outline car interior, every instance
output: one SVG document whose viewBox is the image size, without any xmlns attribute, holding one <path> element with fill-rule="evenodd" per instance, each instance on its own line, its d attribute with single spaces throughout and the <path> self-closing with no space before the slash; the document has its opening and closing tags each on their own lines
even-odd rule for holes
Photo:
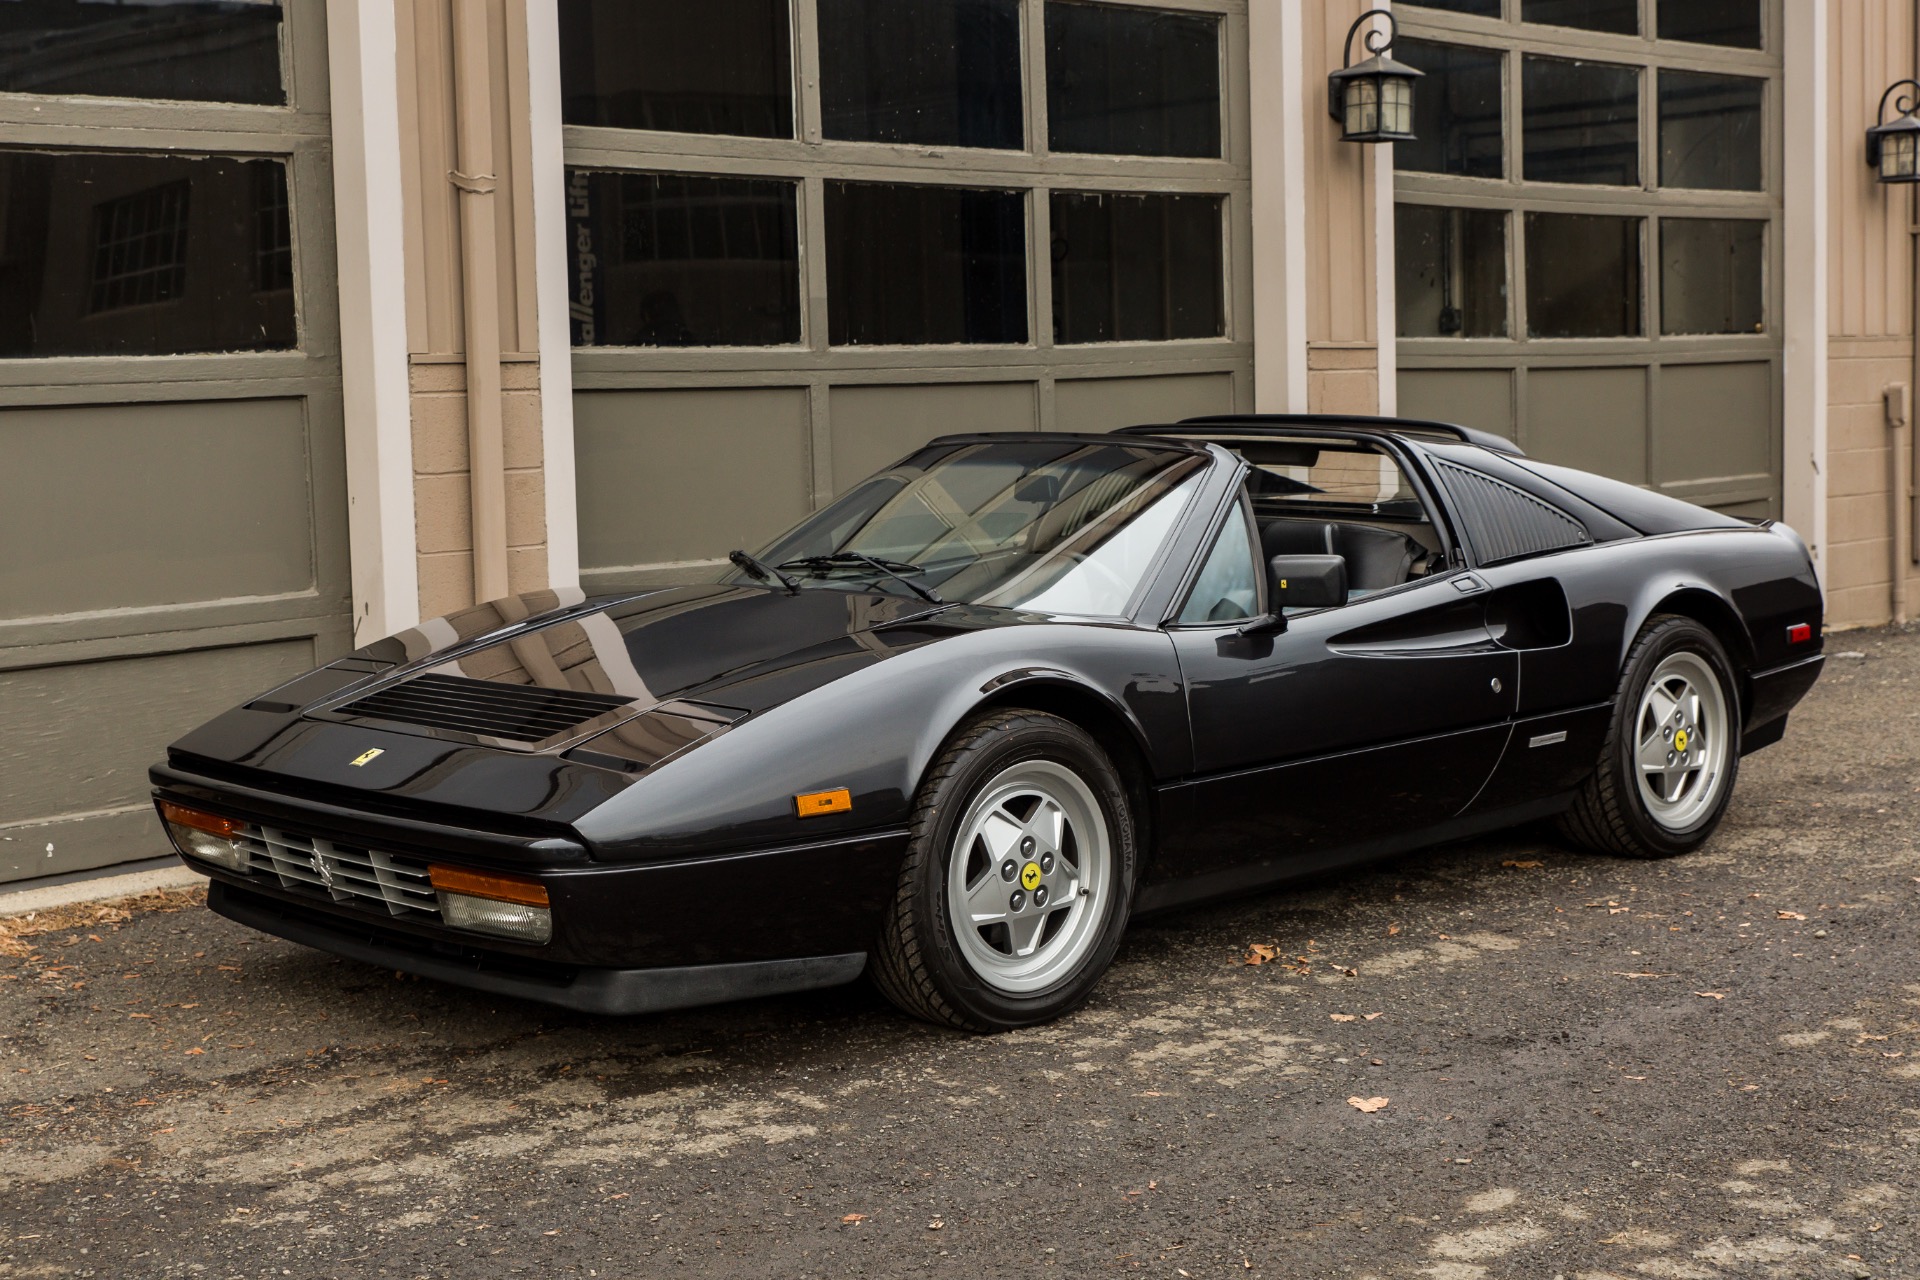
<svg viewBox="0 0 1920 1280">
<path fill-rule="evenodd" d="M 1445 569 L 1444 543 L 1416 489 L 1391 455 L 1371 443 L 1352 441 L 1216 438 L 1215 442 L 1242 457 L 1249 465 L 1245 493 L 1259 537 L 1259 564 L 1265 566 L 1276 556 L 1337 556 L 1345 563 L 1349 600 L 1364 598 Z M 1181 620 L 1219 622 L 1249 615 L 1244 589 L 1227 565 L 1247 563 L 1252 558 L 1244 554 L 1228 559 L 1224 545 L 1210 557 Z M 1221 540 L 1241 537 L 1241 524 L 1229 521 Z"/>
</svg>

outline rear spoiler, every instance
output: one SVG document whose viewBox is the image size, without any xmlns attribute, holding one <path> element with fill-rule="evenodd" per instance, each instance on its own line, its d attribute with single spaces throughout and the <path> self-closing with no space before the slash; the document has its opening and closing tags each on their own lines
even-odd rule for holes
<svg viewBox="0 0 1920 1280">
<path fill-rule="evenodd" d="M 1525 457 L 1524 452 L 1512 442 L 1491 433 L 1454 424 L 1404 418 L 1360 415 L 1296 414 L 1247 414 L 1239 415 L 1211 415 L 1186 419 L 1172 426 L 1141 425 L 1121 429 L 1114 434 L 1163 435 L 1206 435 L 1224 429 L 1254 433 L 1281 432 L 1289 428 L 1328 431 L 1355 430 L 1415 436 L 1437 436 L 1513 457 Z"/>
</svg>

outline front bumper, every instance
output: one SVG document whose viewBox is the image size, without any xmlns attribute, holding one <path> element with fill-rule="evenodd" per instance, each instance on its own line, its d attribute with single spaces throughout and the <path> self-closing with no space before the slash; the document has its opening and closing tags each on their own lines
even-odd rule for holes
<svg viewBox="0 0 1920 1280">
<path fill-rule="evenodd" d="M 347 918 L 320 916 L 216 880 L 209 888 L 208 905 L 215 912 L 251 928 L 344 957 L 469 988 L 594 1014 L 626 1015 L 672 1010 L 839 985 L 856 980 L 865 968 L 865 951 L 791 959 L 692 966 L 622 969 L 562 965 L 376 931 Z"/>
<path fill-rule="evenodd" d="M 789 962 L 796 958 L 863 954 L 877 936 L 909 835 L 904 829 L 857 833 L 811 843 L 645 863 L 594 863 L 584 842 L 562 833 L 509 835 L 445 821 L 368 812 L 163 765 L 151 771 L 157 797 L 251 824 L 342 842 L 422 865 L 433 863 L 501 871 L 535 879 L 548 889 L 553 919 L 552 941 L 540 946 L 453 929 L 426 912 L 391 912 L 378 900 L 343 900 L 311 883 L 282 883 L 289 877 L 234 871 L 190 859 L 189 865 L 225 888 L 319 929 L 373 937 L 381 946 L 418 949 L 429 955 L 446 946 L 486 955 L 496 963 L 617 971 Z"/>
</svg>

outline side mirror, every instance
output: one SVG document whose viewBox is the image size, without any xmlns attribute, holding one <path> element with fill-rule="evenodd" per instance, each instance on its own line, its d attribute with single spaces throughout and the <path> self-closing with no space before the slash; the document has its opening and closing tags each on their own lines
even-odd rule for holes
<svg viewBox="0 0 1920 1280">
<path fill-rule="evenodd" d="M 1278 555 L 1269 560 L 1270 581 L 1269 604 L 1276 613 L 1288 608 L 1324 608 L 1344 606 L 1348 597 L 1347 567 L 1344 557 L 1333 555 Z"/>
</svg>

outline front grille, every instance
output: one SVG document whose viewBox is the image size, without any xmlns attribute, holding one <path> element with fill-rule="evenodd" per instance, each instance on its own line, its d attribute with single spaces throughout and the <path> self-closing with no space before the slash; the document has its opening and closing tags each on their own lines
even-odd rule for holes
<svg viewBox="0 0 1920 1280">
<path fill-rule="evenodd" d="M 242 824 L 239 833 L 252 873 L 275 876 L 281 887 L 301 894 L 370 909 L 380 909 L 392 916 L 441 923 L 442 917 L 426 864 L 404 857 L 272 827 Z"/>
<path fill-rule="evenodd" d="M 340 708 L 340 714 L 363 719 L 388 721 L 535 744 L 564 735 L 598 716 L 627 707 L 634 698 L 588 691 L 510 684 L 430 673 L 381 689 Z"/>
</svg>

